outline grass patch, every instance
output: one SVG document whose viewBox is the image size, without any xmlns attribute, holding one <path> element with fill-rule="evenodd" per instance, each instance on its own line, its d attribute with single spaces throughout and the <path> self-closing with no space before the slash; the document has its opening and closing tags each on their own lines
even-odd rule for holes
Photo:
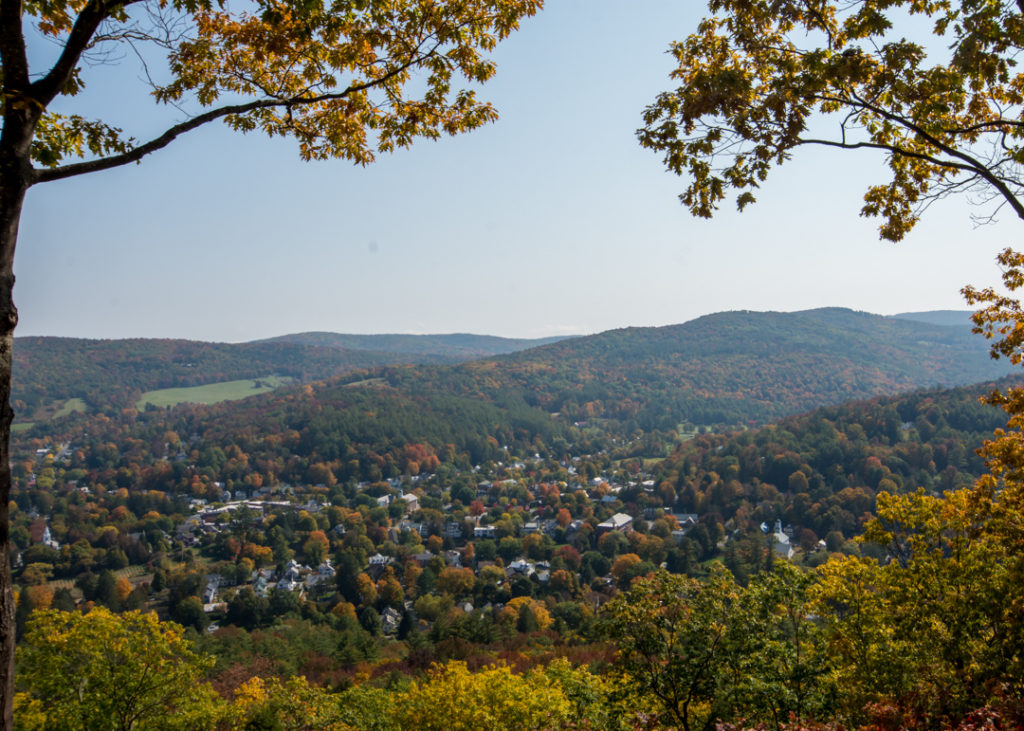
<svg viewBox="0 0 1024 731">
<path fill-rule="evenodd" d="M 195 387 L 163 389 L 146 392 L 136 403 L 136 410 L 144 410 L 149 403 L 159 408 L 185 403 L 213 404 L 225 401 L 238 400 L 274 390 L 284 385 L 291 383 L 295 380 L 287 377 L 268 376 L 256 379 L 247 379 L 210 384 Z"/>
<path fill-rule="evenodd" d="M 83 413 L 87 411 L 87 404 L 80 398 L 72 398 L 65 401 L 61 407 L 55 412 L 53 418 L 59 418 L 75 412 Z"/>
<path fill-rule="evenodd" d="M 36 422 L 33 421 L 14 423 L 11 426 L 11 433 L 18 433 L 25 432 L 29 430 L 34 426 L 35 426 Z"/>
<path fill-rule="evenodd" d="M 345 384 L 344 383 L 344 388 L 361 388 L 381 385 L 385 385 L 385 379 L 381 377 L 374 378 L 370 378 Z"/>
</svg>

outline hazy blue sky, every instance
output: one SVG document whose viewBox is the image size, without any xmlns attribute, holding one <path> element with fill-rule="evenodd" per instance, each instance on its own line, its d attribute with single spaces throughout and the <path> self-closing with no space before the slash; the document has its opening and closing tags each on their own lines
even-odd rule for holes
<svg viewBox="0 0 1024 731">
<path fill-rule="evenodd" d="M 684 182 L 664 172 L 657 156 L 639 148 L 634 135 L 643 108 L 668 83 L 667 43 L 690 32 L 704 9 L 699 4 L 673 0 L 549 0 L 549 7 L 497 50 L 499 74 L 482 92 L 500 109 L 501 121 L 480 131 L 395 153 L 364 169 L 342 162 L 303 164 L 291 141 L 233 134 L 220 125 L 201 130 L 134 166 L 36 187 L 29 193 L 16 262 L 19 333 L 89 337 L 169 337 L 237 341 L 307 330 L 350 332 L 472 332 L 524 337 L 591 332 L 632 325 L 666 325 L 724 309 L 791 310 L 840 305 L 885 314 L 911 310 L 963 308 L 959 287 L 996 282 L 995 252 L 1019 239 L 1020 225 L 1008 214 L 1000 225 L 975 230 L 964 202 L 947 202 L 933 209 L 909 240 L 897 246 L 878 241 L 874 222 L 858 218 L 862 189 L 883 174 L 881 158 L 808 148 L 770 178 L 757 204 L 741 215 L 729 211 L 710 221 L 691 219 L 676 198 Z M 136 68 L 94 68 L 85 99 L 88 113 L 112 118 L 142 140 L 160 132 L 168 112 L 155 110 L 135 84 Z"/>
</svg>

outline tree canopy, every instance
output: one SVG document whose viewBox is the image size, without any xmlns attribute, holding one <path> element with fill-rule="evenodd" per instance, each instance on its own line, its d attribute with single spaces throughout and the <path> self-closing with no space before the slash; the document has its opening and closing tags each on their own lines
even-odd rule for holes
<svg viewBox="0 0 1024 731">
<path fill-rule="evenodd" d="M 970 0 L 943 2 L 864 0 L 849 4 L 825 0 L 711 0 L 710 12 L 694 32 L 670 48 L 678 65 L 671 75 L 679 87 L 659 95 L 644 113 L 644 126 L 637 132 L 642 145 L 663 154 L 667 169 L 690 180 L 680 199 L 697 216 L 710 217 L 725 198 L 734 196 L 740 210 L 750 203 L 772 168 L 786 161 L 797 147 L 812 145 L 882 151 L 889 169 L 889 180 L 867 188 L 861 215 L 881 217 L 880 237 L 895 241 L 902 239 L 932 202 L 954 193 L 971 193 L 989 218 L 1005 206 L 1024 219 L 1021 139 L 1024 135 L 1024 76 L 1015 68 L 1024 38 L 1024 21 L 1019 4 Z M 906 37 L 900 29 L 930 24 L 931 35 Z M 907 23 L 907 15 L 925 22 Z"/>
<path fill-rule="evenodd" d="M 219 118 L 238 131 L 262 130 L 268 134 L 295 137 L 303 159 L 345 158 L 361 164 L 373 161 L 375 153 L 410 145 L 416 137 L 434 138 L 472 129 L 496 118 L 490 104 L 478 100 L 473 85 L 488 80 L 496 69 L 485 53 L 517 27 L 520 18 L 539 9 L 540 0 L 486 0 L 470 2 L 370 2 L 296 3 L 268 0 L 241 12 L 221 3 L 187 0 L 171 2 L 26 3 L 26 16 L 2 13 L 6 41 L 3 48 L 5 110 L 28 106 L 37 112 L 30 157 L 40 168 L 31 173 L 30 182 L 44 182 L 134 162 L 202 124 Z M 150 78 L 154 100 L 195 112 L 150 140 L 138 141 L 106 122 L 47 109 L 57 97 L 79 95 L 85 88 L 82 60 L 111 53 L 113 48 L 128 45 L 143 55 L 150 44 L 167 52 L 167 78 L 155 70 Z M 55 38 L 64 48 L 56 63 L 33 81 L 27 64 L 23 34 L 25 22 L 33 22 L 42 34 Z M 466 88 L 456 88 L 456 76 Z M 69 163 L 75 157 L 93 158 Z"/>
<path fill-rule="evenodd" d="M 19 675 L 28 692 L 19 697 L 19 720 L 27 728 L 74 729 L 130 729 L 189 728 L 192 715 L 201 711 L 210 693 L 200 682 L 206 662 L 192 650 L 180 626 L 159 621 L 154 613 L 127 612 L 119 617 L 101 606 L 85 614 L 48 610 L 34 612 L 21 656 L 22 664 Z"/>
</svg>

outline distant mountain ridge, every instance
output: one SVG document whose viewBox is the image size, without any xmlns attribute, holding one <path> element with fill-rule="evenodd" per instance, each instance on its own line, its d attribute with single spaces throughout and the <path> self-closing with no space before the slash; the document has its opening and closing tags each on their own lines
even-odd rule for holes
<svg viewBox="0 0 1024 731">
<path fill-rule="evenodd" d="M 617 430 L 669 430 L 684 422 L 700 425 L 759 424 L 826 405 L 926 387 L 962 385 L 999 378 L 1015 371 L 1009 363 L 990 359 L 985 339 L 970 333 L 970 325 L 931 324 L 924 312 L 911 317 L 887 317 L 840 308 L 825 308 L 792 313 L 740 311 L 717 313 L 673 326 L 617 329 L 591 336 L 531 341 L 472 335 L 354 335 L 305 333 L 238 345 L 170 341 L 92 341 L 51 338 L 19 338 L 15 345 L 15 399 L 31 400 L 83 397 L 92 409 L 130 405 L 139 390 L 281 374 L 304 382 L 329 379 L 317 397 L 330 398 L 338 386 L 371 381 L 399 406 L 403 399 L 467 399 L 526 408 L 573 423 L 599 420 Z M 532 345 L 537 347 L 474 358 L 469 354 Z M 947 312 L 934 319 L 949 320 Z"/>
<path fill-rule="evenodd" d="M 218 343 L 173 339 L 141 339 L 101 340 L 35 336 L 15 338 L 13 399 L 20 416 L 30 418 L 67 399 L 82 398 L 92 410 L 129 407 L 141 393 L 155 389 L 187 387 L 239 379 L 258 378 L 273 374 L 307 382 L 385 365 L 456 363 L 556 341 L 558 337 L 529 340 L 463 334 L 428 336 L 406 335 L 344 335 L 329 333 L 305 333 L 246 343 Z"/>
<path fill-rule="evenodd" d="M 985 339 L 971 333 L 969 324 L 953 327 L 836 308 L 825 308 L 792 313 L 737 311 L 712 314 L 678 325 L 655 328 L 627 328 L 561 342 L 493 359 L 493 367 L 479 361 L 458 365 L 460 372 L 488 369 L 489 378 L 521 390 L 527 401 L 580 418 L 600 412 L 606 417 L 629 421 L 638 429 L 672 428 L 674 420 L 687 420 L 697 424 L 762 423 L 822 406 L 925 387 L 962 385 L 998 378 L 1016 371 L 1010 363 L 991 359 Z"/>
<path fill-rule="evenodd" d="M 936 325 L 960 327 L 966 324 L 970 325 L 970 318 L 973 313 L 971 310 L 938 310 L 936 311 L 914 312 L 900 313 L 892 315 L 889 317 L 929 323 Z"/>
</svg>

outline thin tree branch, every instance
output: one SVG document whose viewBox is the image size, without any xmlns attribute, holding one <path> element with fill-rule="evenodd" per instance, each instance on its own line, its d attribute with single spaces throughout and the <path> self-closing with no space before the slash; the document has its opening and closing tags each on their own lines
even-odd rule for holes
<svg viewBox="0 0 1024 731">
<path fill-rule="evenodd" d="M 347 96 L 382 84 L 423 60 L 423 58 L 414 58 L 400 65 L 378 78 L 348 87 L 343 91 L 311 97 L 295 97 L 283 99 L 264 99 L 242 104 L 226 106 L 206 112 L 169 128 L 161 135 L 124 153 L 50 169 L 35 169 L 29 185 L 63 179 L 79 175 L 113 168 L 136 162 L 148 155 L 167 146 L 178 137 L 203 125 L 229 115 L 246 113 L 260 109 L 279 107 L 297 107 L 327 101 L 341 99 Z"/>
<path fill-rule="evenodd" d="M 798 144 L 811 144 L 835 147 L 843 149 L 878 149 L 902 156 L 921 160 L 937 166 L 952 168 L 976 174 L 980 174 L 976 166 L 954 161 L 944 160 L 922 153 L 906 150 L 897 146 L 866 142 L 850 143 L 830 140 L 809 138 L 798 140 Z"/>
<path fill-rule="evenodd" d="M 1000 131 L 1005 136 L 1006 132 L 1006 128 L 1024 128 L 1024 122 L 1007 119 L 1000 119 L 998 120 L 986 121 L 965 127 L 959 128 L 950 128 L 942 131 L 951 134 L 967 134 L 977 131 L 987 129 L 994 129 Z"/>
<path fill-rule="evenodd" d="M 71 77 L 82 55 L 90 46 L 101 24 L 116 7 L 121 9 L 140 0 L 125 0 L 115 3 L 109 3 L 105 0 L 91 0 L 78 15 L 70 32 L 61 54 L 48 73 L 30 86 L 30 94 L 42 107 L 46 107 L 59 93 Z M 0 2 L 16 2 L 16 0 L 0 0 Z"/>
</svg>

